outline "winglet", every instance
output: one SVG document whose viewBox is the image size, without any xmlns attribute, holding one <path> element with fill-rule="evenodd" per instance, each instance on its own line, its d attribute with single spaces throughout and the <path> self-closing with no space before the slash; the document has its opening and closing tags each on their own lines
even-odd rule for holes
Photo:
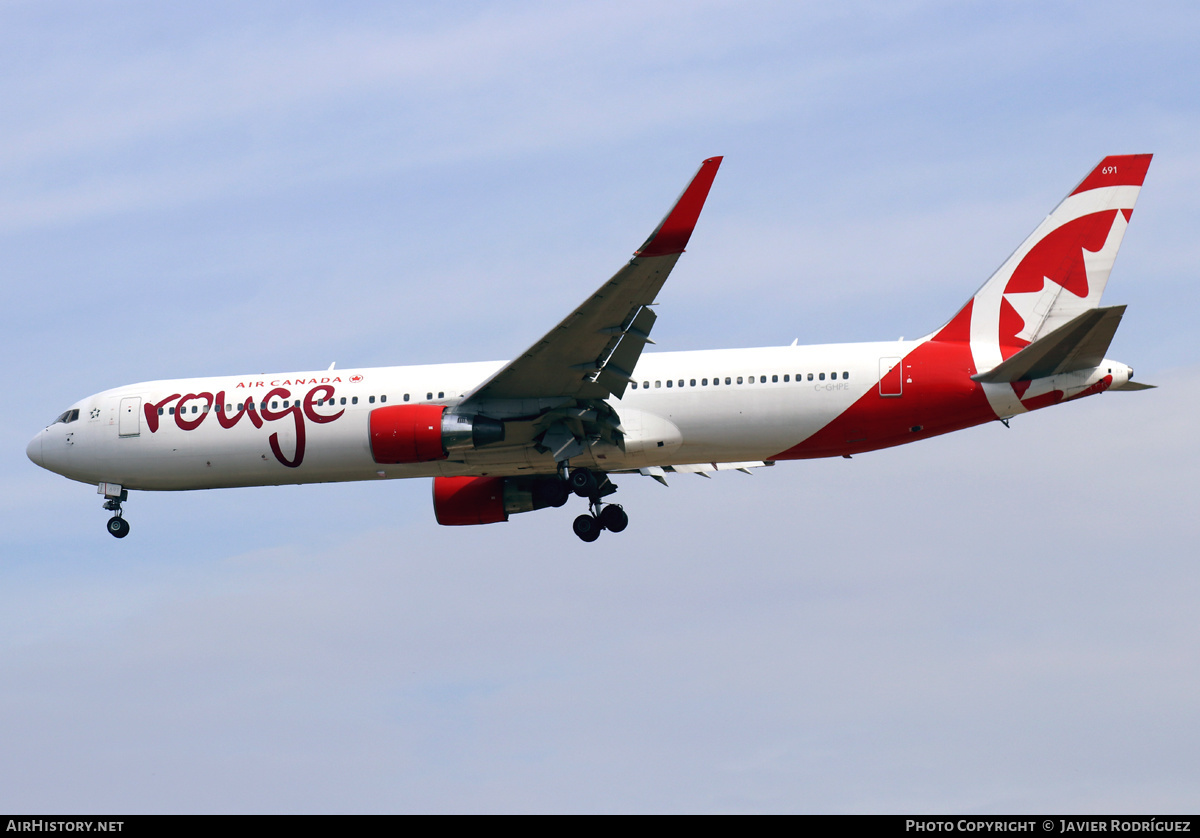
<svg viewBox="0 0 1200 838">
<path fill-rule="evenodd" d="M 697 173 L 664 219 L 635 253 L 639 257 L 653 257 L 682 253 L 693 231 L 723 157 L 718 156 L 704 160 Z"/>
</svg>

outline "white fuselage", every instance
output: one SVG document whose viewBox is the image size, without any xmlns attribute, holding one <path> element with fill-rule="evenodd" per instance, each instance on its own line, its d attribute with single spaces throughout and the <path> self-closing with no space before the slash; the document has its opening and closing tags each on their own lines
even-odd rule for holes
<svg viewBox="0 0 1200 838">
<path fill-rule="evenodd" d="M 29 456 L 48 469 L 83 483 L 112 482 L 130 489 L 172 490 L 449 475 L 552 473 L 557 465 L 551 455 L 539 453 L 517 432 L 504 442 L 441 461 L 385 466 L 375 462 L 369 445 L 368 416 L 373 409 L 387 405 L 430 403 L 451 406 L 503 365 L 503 361 L 152 381 L 107 390 L 77 402 L 78 420 L 51 424 L 29 444 Z M 643 354 L 622 400 L 610 399 L 625 431 L 625 448 L 595 441 L 573 464 L 613 471 L 674 464 L 766 460 L 805 440 L 878 385 L 880 358 L 906 356 L 916 341 Z"/>
</svg>

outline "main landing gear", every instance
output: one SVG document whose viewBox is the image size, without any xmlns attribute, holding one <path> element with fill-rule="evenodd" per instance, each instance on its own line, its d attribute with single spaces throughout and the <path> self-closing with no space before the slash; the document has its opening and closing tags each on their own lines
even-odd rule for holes
<svg viewBox="0 0 1200 838">
<path fill-rule="evenodd" d="M 589 499 L 589 513 L 577 516 L 572 525 L 574 533 L 585 542 L 594 542 L 604 529 L 616 533 L 625 530 L 628 525 L 628 516 L 619 504 L 603 503 L 602 498 L 615 493 L 617 488 L 605 474 L 598 475 L 585 468 L 576 468 L 570 470 L 566 483 L 576 495 Z"/>
<path fill-rule="evenodd" d="M 128 497 L 128 491 L 117 485 L 101 483 L 99 487 L 99 492 L 105 495 L 106 499 L 102 508 L 115 514 L 108 521 L 106 527 L 109 533 L 117 538 L 124 538 L 130 532 L 130 525 L 123 517 L 121 505 Z"/>
</svg>

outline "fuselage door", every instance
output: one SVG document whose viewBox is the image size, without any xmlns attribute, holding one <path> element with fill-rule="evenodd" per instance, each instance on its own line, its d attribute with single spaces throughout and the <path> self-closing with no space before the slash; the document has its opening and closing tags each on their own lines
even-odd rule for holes
<svg viewBox="0 0 1200 838">
<path fill-rule="evenodd" d="M 120 400 L 119 415 L 119 437 L 125 437 L 140 436 L 141 397 L 125 397 Z"/>
<path fill-rule="evenodd" d="M 879 394 L 883 397 L 898 397 L 902 395 L 903 389 L 903 370 L 901 357 L 884 357 L 879 359 Z"/>
</svg>

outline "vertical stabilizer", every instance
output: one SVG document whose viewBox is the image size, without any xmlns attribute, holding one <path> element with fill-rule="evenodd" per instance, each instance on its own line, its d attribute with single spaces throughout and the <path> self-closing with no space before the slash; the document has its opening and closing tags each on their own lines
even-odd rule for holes
<svg viewBox="0 0 1200 838">
<path fill-rule="evenodd" d="M 1047 335 L 1085 312 L 1098 306 L 1149 165 L 1152 154 L 1107 156 L 1068 195 L 1000 267 L 954 319 L 934 337 L 959 339 L 968 333 L 977 371 L 988 371 L 1039 338 Z"/>
</svg>

